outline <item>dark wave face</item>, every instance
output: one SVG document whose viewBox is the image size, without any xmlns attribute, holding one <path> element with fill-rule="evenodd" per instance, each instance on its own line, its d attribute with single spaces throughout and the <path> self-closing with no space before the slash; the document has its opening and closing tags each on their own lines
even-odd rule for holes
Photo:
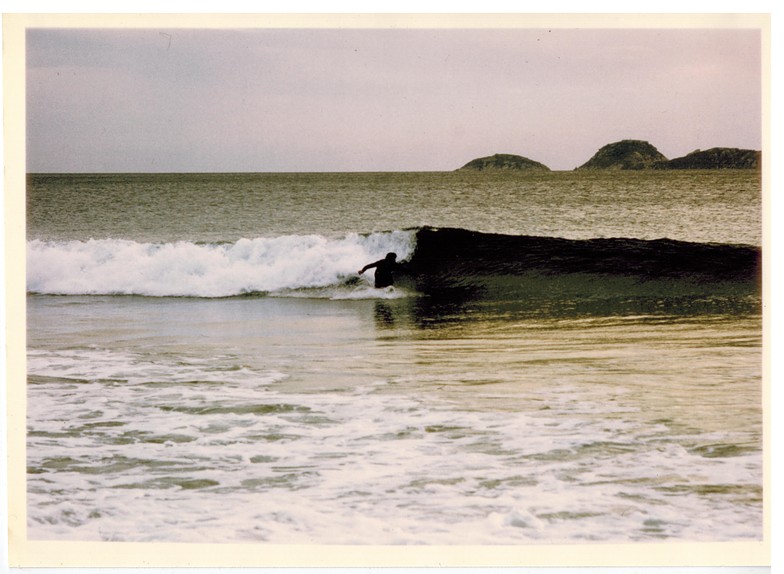
<svg viewBox="0 0 784 574">
<path fill-rule="evenodd" d="M 490 234 L 460 229 L 421 228 L 416 232 L 416 249 L 408 265 L 416 290 L 434 300 L 451 303 L 481 300 L 512 303 L 517 307 L 597 310 L 601 312 L 759 312 L 761 297 L 761 250 L 753 246 L 693 243 L 665 239 L 643 240 L 620 238 L 582 240 Z"/>
</svg>

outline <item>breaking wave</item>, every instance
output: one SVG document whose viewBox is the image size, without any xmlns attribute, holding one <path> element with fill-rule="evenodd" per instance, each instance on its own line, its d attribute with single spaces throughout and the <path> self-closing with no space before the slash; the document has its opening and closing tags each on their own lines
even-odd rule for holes
<svg viewBox="0 0 784 574">
<path fill-rule="evenodd" d="M 138 295 L 160 297 L 226 297 L 258 293 L 263 294 L 323 288 L 344 284 L 365 263 L 382 257 L 389 251 L 396 251 L 401 258 L 412 254 L 415 238 L 413 230 L 364 235 L 352 234 L 340 239 L 331 239 L 317 235 L 293 235 L 268 238 L 241 239 L 234 243 L 218 244 L 202 244 L 184 241 L 158 244 L 115 239 L 57 242 L 34 240 L 27 244 L 27 290 L 32 293 L 67 295 Z"/>
<path fill-rule="evenodd" d="M 57 242 L 34 240 L 27 243 L 27 288 L 32 294 L 103 295 L 128 294 L 159 297 L 227 297 L 254 294 L 339 298 L 396 297 L 402 291 L 437 297 L 456 293 L 464 297 L 511 300 L 529 297 L 677 296 L 689 295 L 758 297 L 761 291 L 761 249 L 753 246 L 619 238 L 576 240 L 558 238 L 492 234 L 468 230 L 425 227 L 380 233 L 348 235 L 337 240 L 315 235 L 294 235 L 240 240 L 234 243 L 208 244 L 185 242 L 156 244 L 117 239 Z M 372 272 L 358 279 L 355 271 L 366 263 L 383 257 L 388 251 L 395 251 L 403 265 L 396 293 L 371 289 Z"/>
</svg>

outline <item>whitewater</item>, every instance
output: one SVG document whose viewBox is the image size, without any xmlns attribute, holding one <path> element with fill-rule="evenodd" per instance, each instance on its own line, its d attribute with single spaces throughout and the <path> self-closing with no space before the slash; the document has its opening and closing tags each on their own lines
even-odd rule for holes
<svg viewBox="0 0 784 574">
<path fill-rule="evenodd" d="M 116 294 L 158 296 L 226 297 L 252 293 L 267 293 L 338 285 L 356 273 L 358 262 L 376 260 L 393 250 L 403 260 L 412 254 L 415 241 L 413 232 L 399 231 L 385 234 L 376 233 L 365 236 L 354 234 L 341 239 L 331 239 L 316 235 L 245 239 L 229 244 L 201 244 L 183 241 L 174 243 L 157 244 L 115 239 L 59 242 L 33 240 L 28 245 L 28 290 L 33 293 L 69 295 L 86 294 Z"/>
<path fill-rule="evenodd" d="M 764 492 L 761 189 L 757 173 L 499 174 L 483 178 L 475 174 L 32 174 L 28 177 L 27 298 L 26 454 L 27 537 L 43 541 L 392 545 L 520 545 L 633 543 L 656 549 L 663 542 L 756 542 L 764 537 Z M 373 289 L 371 274 L 356 271 L 392 250 L 403 264 L 392 289 Z"/>
</svg>

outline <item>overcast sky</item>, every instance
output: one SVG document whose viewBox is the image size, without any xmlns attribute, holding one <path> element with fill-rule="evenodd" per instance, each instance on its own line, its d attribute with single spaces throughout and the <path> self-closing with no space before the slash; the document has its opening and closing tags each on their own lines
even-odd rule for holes
<svg viewBox="0 0 784 574">
<path fill-rule="evenodd" d="M 28 172 L 300 171 L 420 171 L 456 169 L 473 158 L 500 153 L 520 154 L 557 170 L 570 170 L 587 161 L 602 145 L 623 139 L 646 139 L 670 159 L 713 146 L 761 149 L 761 39 L 758 31 L 739 29 L 541 29 L 212 29 L 29 29 L 26 36 Z"/>
</svg>

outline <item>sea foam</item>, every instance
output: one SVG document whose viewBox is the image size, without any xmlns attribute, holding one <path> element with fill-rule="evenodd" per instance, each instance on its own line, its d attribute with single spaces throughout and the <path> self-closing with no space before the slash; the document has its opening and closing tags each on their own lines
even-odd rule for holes
<svg viewBox="0 0 784 574">
<path fill-rule="evenodd" d="M 117 295 L 224 297 L 253 293 L 272 293 L 290 290 L 321 288 L 339 284 L 356 274 L 356 270 L 367 263 L 383 257 L 389 251 L 397 252 L 400 261 L 410 257 L 415 247 L 415 231 L 395 231 L 365 235 L 353 234 L 334 239 L 318 235 L 291 235 L 268 238 L 241 239 L 233 243 L 221 244 L 201 244 L 184 241 L 160 244 L 117 239 L 60 242 L 33 240 L 27 243 L 27 290 L 32 293 L 67 295 Z"/>
</svg>

